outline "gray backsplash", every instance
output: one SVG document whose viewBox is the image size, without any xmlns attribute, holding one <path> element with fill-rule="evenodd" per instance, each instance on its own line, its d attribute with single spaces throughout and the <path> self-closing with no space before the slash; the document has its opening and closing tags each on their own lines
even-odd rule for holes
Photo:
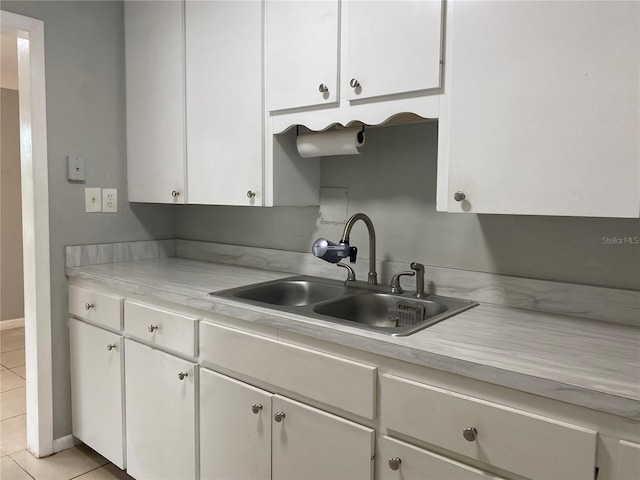
<svg viewBox="0 0 640 480">
<path fill-rule="evenodd" d="M 431 266 L 640 291 L 640 244 L 615 244 L 613 238 L 640 237 L 640 221 L 636 219 L 457 214 L 441 213 L 435 211 L 437 147 L 437 123 L 419 124 L 367 129 L 367 142 L 360 155 L 322 159 L 322 185 L 328 187 L 345 187 L 349 189 L 348 213 L 364 212 L 372 218 L 378 237 L 377 259 L 401 263 L 418 261 Z M 338 241 L 344 225 L 320 224 L 318 207 L 285 207 L 263 208 L 190 205 L 177 207 L 177 238 L 309 253 L 313 240 L 319 236 Z M 351 243 L 358 246 L 362 257 L 368 257 L 366 229 L 357 223 L 352 232 Z"/>
</svg>

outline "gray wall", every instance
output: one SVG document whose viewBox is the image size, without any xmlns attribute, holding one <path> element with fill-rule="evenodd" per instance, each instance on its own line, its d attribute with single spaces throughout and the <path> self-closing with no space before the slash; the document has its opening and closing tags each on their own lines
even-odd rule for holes
<svg viewBox="0 0 640 480">
<path fill-rule="evenodd" d="M 349 188 L 349 214 L 364 212 L 373 219 L 378 239 L 378 257 L 399 262 L 419 261 L 429 265 L 567 282 L 640 290 L 640 245 L 605 245 L 602 237 L 640 237 L 640 220 L 623 219 L 457 214 L 435 212 L 437 148 L 437 123 L 421 124 L 368 129 L 363 155 L 326 158 L 322 160 L 322 186 Z M 177 235 L 182 238 L 308 252 L 315 237 L 324 236 L 337 242 L 340 238 L 342 226 L 319 225 L 317 208 L 281 208 L 263 209 L 243 207 L 180 206 L 178 210 Z M 365 225 L 355 225 L 351 239 L 364 257 L 368 257 Z"/>
<path fill-rule="evenodd" d="M 0 302 L 0 320 L 7 320 L 20 318 L 24 317 L 24 285 L 22 255 L 22 226 L 20 159 L 19 112 L 18 104 L 19 98 L 17 90 L 2 88 L 0 102 L 1 114 L 0 125 L 1 129 L 0 138 L 1 149 L 0 160 L 1 167 L 0 178 L 1 182 L 0 191 Z"/>
<path fill-rule="evenodd" d="M 119 2 L 53 2 L 3 1 L 1 9 L 43 20 L 45 27 L 45 46 L 49 180 L 52 303 L 54 439 L 71 433 L 66 281 L 64 270 L 64 245 L 167 238 L 175 236 L 175 206 L 141 205 L 130 206 L 126 200 L 125 95 L 123 3 Z M 119 190 L 118 214 L 84 214 L 84 186 L 91 187 L 114 187 Z M 82 155 L 87 161 L 87 184 L 72 184 L 66 181 L 66 156 L 70 154 Z"/>
</svg>

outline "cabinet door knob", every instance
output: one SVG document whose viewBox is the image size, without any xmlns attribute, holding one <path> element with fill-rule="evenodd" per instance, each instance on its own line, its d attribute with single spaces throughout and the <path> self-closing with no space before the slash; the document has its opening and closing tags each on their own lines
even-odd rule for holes
<svg viewBox="0 0 640 480">
<path fill-rule="evenodd" d="M 179 380 L 184 380 L 187 376 L 188 378 L 188 372 L 179 372 L 178 375 Z"/>
<path fill-rule="evenodd" d="M 108 344 L 106 347 L 108 351 L 110 351 L 116 348 L 116 345 L 114 344 Z"/>
<path fill-rule="evenodd" d="M 356 78 L 352 78 L 350 81 L 350 86 L 355 89 L 361 86 L 359 82 Z"/>
<path fill-rule="evenodd" d="M 454 193 L 454 197 L 455 201 L 460 202 L 466 199 L 466 194 L 463 192 L 461 191 L 457 191 Z"/>
<path fill-rule="evenodd" d="M 321 83 L 318 88 L 319 92 L 322 93 L 326 93 L 330 90 L 329 89 L 324 83 Z"/>
<path fill-rule="evenodd" d="M 88 310 L 93 309 L 95 305 L 91 303 L 86 303 L 85 305 L 85 309 Z"/>
<path fill-rule="evenodd" d="M 171 193 L 172 197 L 176 198 L 180 196 L 180 192 L 175 190 L 174 189 Z"/>
<path fill-rule="evenodd" d="M 251 199 L 255 197 L 256 195 L 256 193 L 252 191 L 248 190 L 246 196 L 247 194 L 247 198 Z"/>
<path fill-rule="evenodd" d="M 474 427 L 468 427 L 463 430 L 463 436 L 466 440 L 471 442 L 476 440 L 477 438 L 478 432 L 476 428 Z"/>
<path fill-rule="evenodd" d="M 393 457 L 389 459 L 388 464 L 391 470 L 397 471 L 400 467 L 401 463 L 402 463 L 401 458 L 397 457 Z"/>
<path fill-rule="evenodd" d="M 276 412 L 274 415 L 274 420 L 277 422 L 281 422 L 285 417 L 285 413 L 283 412 Z"/>
<path fill-rule="evenodd" d="M 157 325 L 150 324 L 148 327 L 148 331 L 151 333 L 152 333 L 159 328 Z"/>
<path fill-rule="evenodd" d="M 264 407 L 260 404 L 253 404 L 251 408 L 251 409 L 254 414 L 258 414 L 262 409 Z"/>
</svg>

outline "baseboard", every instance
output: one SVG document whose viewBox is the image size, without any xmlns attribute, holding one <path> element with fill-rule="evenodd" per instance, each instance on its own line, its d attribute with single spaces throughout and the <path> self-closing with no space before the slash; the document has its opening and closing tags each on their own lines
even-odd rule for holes
<svg viewBox="0 0 640 480">
<path fill-rule="evenodd" d="M 17 319 L 13 319 L 0 321 L 0 331 L 3 330 L 15 328 L 19 328 L 24 327 L 24 318 L 15 318 Z"/>
<path fill-rule="evenodd" d="M 54 453 L 56 453 L 73 447 L 81 443 L 72 435 L 68 435 L 63 437 L 58 438 L 53 440 L 53 449 Z"/>
</svg>

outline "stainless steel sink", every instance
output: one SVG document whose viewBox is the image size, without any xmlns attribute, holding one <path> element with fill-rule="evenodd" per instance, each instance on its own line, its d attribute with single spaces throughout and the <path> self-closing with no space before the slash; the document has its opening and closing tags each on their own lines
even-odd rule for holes
<svg viewBox="0 0 640 480">
<path fill-rule="evenodd" d="M 370 329 L 390 333 L 397 336 L 408 335 L 461 312 L 478 304 L 468 301 L 431 295 L 426 299 L 417 299 L 406 293 L 399 295 L 380 293 L 363 293 L 314 305 L 312 310 L 317 314 L 338 319 Z"/>
<path fill-rule="evenodd" d="M 335 285 L 331 284 L 314 282 L 307 280 L 300 279 L 298 280 L 284 280 L 241 289 L 234 293 L 235 297 L 273 305 L 290 306 L 302 306 L 316 303 L 349 294 L 349 291 L 342 285 Z"/>
<path fill-rule="evenodd" d="M 477 305 L 475 302 L 433 295 L 429 295 L 423 299 L 414 298 L 410 292 L 399 294 L 387 293 L 390 287 L 363 285 L 353 286 L 355 282 L 345 286 L 343 282 L 308 276 L 297 276 L 274 281 L 257 284 L 212 293 L 209 295 L 222 297 L 327 321 L 369 330 L 387 333 L 396 336 L 405 336 L 427 327 Z"/>
</svg>

